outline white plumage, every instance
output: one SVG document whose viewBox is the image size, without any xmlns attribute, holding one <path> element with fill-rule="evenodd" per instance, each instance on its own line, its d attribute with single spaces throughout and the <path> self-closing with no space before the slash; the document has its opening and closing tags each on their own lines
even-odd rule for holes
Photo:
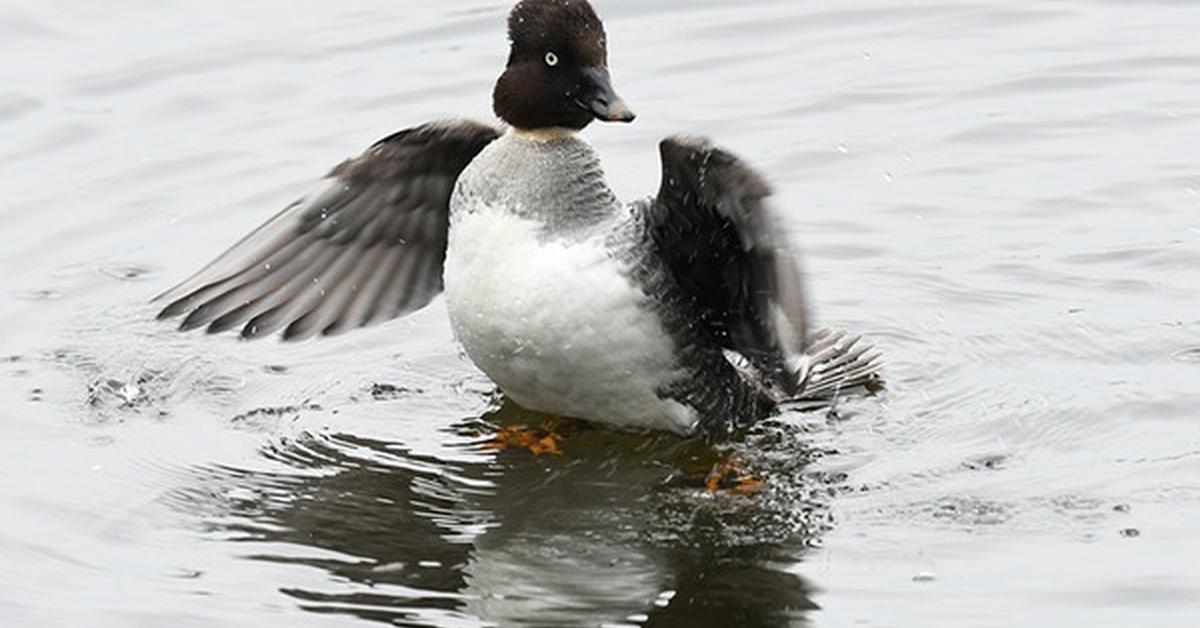
<svg viewBox="0 0 1200 628">
<path fill-rule="evenodd" d="M 522 406 L 557 415 L 603 417 L 605 422 L 620 427 L 659 429 L 689 434 L 698 420 L 692 409 L 657 394 L 675 373 L 673 344 L 655 314 L 638 304 L 647 297 L 630 281 L 599 236 L 581 240 L 546 237 L 538 220 L 520 217 L 517 209 L 479 203 L 456 213 L 450 235 L 444 277 L 448 308 L 454 332 L 475 364 Z M 610 231 L 603 223 L 594 228 L 598 236 Z"/>
</svg>

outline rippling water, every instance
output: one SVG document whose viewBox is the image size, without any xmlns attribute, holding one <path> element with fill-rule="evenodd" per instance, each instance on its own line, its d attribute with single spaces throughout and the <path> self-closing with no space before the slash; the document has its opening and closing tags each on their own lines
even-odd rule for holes
<svg viewBox="0 0 1200 628">
<path fill-rule="evenodd" d="M 299 194 L 328 167 L 394 129 L 451 113 L 489 119 L 489 87 L 505 60 L 504 2 L 251 3 L 10 0 L 0 8 L 0 166 L 6 191 L 0 209 L 0 612 L 9 626 L 479 625 L 824 626 L 1188 626 L 1200 613 L 1200 429 L 1200 38 L 1200 5 L 1185 0 L 899 1 L 602 2 L 617 87 L 641 115 L 634 126 L 589 128 L 618 192 L 631 199 L 657 186 L 656 139 L 679 130 L 705 133 L 751 159 L 773 178 L 791 232 L 802 244 L 822 322 L 871 333 L 889 356 L 888 392 L 817 413 L 788 412 L 722 451 L 665 437 L 648 440 L 586 428 L 568 435 L 561 457 L 488 449 L 495 430 L 531 417 L 503 404 L 453 344 L 440 303 L 408 319 L 339 339 L 296 345 L 177 334 L 145 302 Z M 700 487 L 705 469 L 733 454 L 767 482 L 756 495 L 709 494 Z"/>
</svg>

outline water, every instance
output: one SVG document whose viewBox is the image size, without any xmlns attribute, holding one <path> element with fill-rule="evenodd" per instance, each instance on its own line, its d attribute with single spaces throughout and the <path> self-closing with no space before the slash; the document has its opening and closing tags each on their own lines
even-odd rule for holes
<svg viewBox="0 0 1200 628">
<path fill-rule="evenodd" d="M 392 130 L 449 113 L 489 119 L 489 88 L 504 62 L 504 2 L 216 3 L 9 0 L 0 10 L 0 164 L 5 190 L 0 216 L 0 610 L 6 626 L 476 625 L 815 626 L 1189 626 L 1200 613 L 1200 430 L 1200 290 L 1200 117 L 1200 6 L 1188 1 L 957 1 L 603 2 L 616 86 L 641 116 L 633 126 L 589 128 L 619 194 L 631 199 L 657 187 L 656 139 L 672 131 L 703 132 L 751 159 L 773 180 L 792 235 L 801 243 L 822 322 L 871 333 L 888 355 L 888 392 L 823 413 L 788 413 L 721 453 L 701 444 L 585 430 L 569 434 L 559 457 L 486 447 L 500 426 L 537 419 L 503 404 L 454 346 L 440 302 L 408 319 L 338 339 L 295 345 L 180 334 L 152 321 L 151 298 L 296 196 L 331 165 Z M 702 491 L 704 470 L 734 454 L 766 481 L 755 495 Z"/>
</svg>

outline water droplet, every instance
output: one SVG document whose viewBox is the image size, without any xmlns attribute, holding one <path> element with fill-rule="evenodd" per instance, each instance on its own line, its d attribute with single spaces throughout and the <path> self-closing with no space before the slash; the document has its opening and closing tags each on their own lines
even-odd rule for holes
<svg viewBox="0 0 1200 628">
<path fill-rule="evenodd" d="M 848 154 L 849 150 L 846 144 L 842 143 L 837 143 L 836 148 L 837 152 L 844 154 Z"/>
<path fill-rule="evenodd" d="M 890 172 L 885 172 L 883 177 L 885 181 L 890 182 L 894 181 L 894 175 Z"/>
<path fill-rule="evenodd" d="M 869 51 L 864 51 L 863 55 L 864 59 L 869 60 L 873 59 L 873 54 Z"/>
<path fill-rule="evenodd" d="M 118 394 L 126 404 L 132 404 L 141 396 L 142 392 L 140 388 L 134 383 L 130 382 L 123 385 L 117 392 Z"/>
</svg>

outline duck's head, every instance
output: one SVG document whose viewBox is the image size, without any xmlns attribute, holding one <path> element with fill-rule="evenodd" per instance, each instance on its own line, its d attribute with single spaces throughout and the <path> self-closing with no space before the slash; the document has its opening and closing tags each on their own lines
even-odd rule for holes
<svg viewBox="0 0 1200 628">
<path fill-rule="evenodd" d="M 631 122 L 635 115 L 616 94 L 611 84 L 607 61 L 606 35 L 602 24 L 587 0 L 523 0 L 513 8 L 507 22 L 511 49 L 506 69 L 496 83 L 493 96 L 494 112 L 515 128 L 526 130 L 557 128 L 582 129 L 594 119 L 608 121 Z"/>
</svg>

